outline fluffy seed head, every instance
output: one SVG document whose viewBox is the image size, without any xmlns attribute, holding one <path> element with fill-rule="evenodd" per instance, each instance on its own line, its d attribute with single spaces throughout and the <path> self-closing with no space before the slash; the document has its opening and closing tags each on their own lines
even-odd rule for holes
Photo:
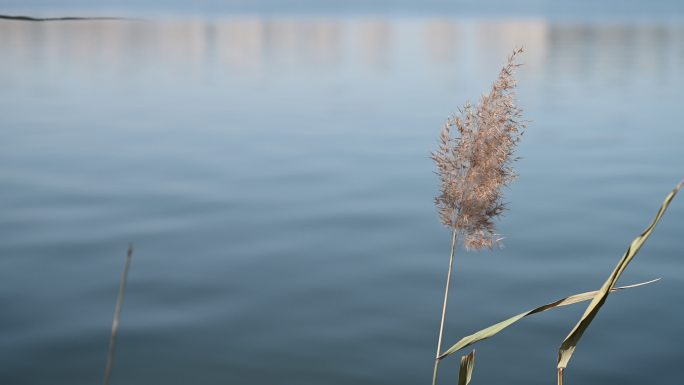
<svg viewBox="0 0 684 385">
<path fill-rule="evenodd" d="M 494 219 L 502 214 L 505 209 L 505 205 L 502 199 L 501 189 L 517 177 L 512 165 L 514 151 L 527 123 L 521 119 L 522 110 L 516 106 L 514 70 L 520 65 L 516 63 L 517 56 L 523 52 L 521 48 L 513 51 L 488 93 L 482 95 L 476 107 L 467 102 L 457 115 L 449 118 L 441 129 L 439 148 L 432 154 L 441 182 L 441 190 L 435 201 L 442 223 L 446 226 L 455 230 L 469 249 L 491 248 L 499 244 L 500 239 L 495 231 Z"/>
</svg>

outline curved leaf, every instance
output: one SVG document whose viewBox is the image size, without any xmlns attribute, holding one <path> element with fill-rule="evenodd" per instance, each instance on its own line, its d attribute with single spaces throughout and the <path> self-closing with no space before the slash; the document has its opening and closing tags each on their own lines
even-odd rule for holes
<svg viewBox="0 0 684 385">
<path fill-rule="evenodd" d="M 542 312 L 558 307 L 565 306 L 581 302 L 590 300 L 597 295 L 600 291 L 593 291 L 572 295 L 519 314 L 508 319 L 488 327 L 463 338 L 441 355 L 438 359 L 441 359 L 475 343 L 491 337 L 525 317 L 534 314 Z M 616 291 L 646 285 L 657 281 L 661 278 L 658 278 L 653 280 L 632 285 L 615 288 L 612 288 L 611 291 Z"/>
<path fill-rule="evenodd" d="M 560 346 L 558 358 L 558 368 L 562 369 L 566 368 L 579 341 L 586 330 L 606 300 L 620 276 L 648 238 L 664 214 L 670 203 L 680 189 L 684 184 L 684 179 L 670 193 L 664 200 L 651 224 L 638 236 L 634 239 L 617 265 L 599 291 L 599 293 L 592 301 L 581 318 Z"/>
<path fill-rule="evenodd" d="M 467 385 L 470 383 L 474 366 L 475 354 L 475 350 L 472 350 L 468 355 L 462 356 L 460 365 L 458 385 Z"/>
</svg>

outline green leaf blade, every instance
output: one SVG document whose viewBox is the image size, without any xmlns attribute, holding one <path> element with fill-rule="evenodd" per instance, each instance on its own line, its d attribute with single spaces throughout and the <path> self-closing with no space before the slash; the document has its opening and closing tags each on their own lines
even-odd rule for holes
<svg viewBox="0 0 684 385">
<path fill-rule="evenodd" d="M 562 343 L 559 349 L 557 368 L 561 369 L 565 369 L 569 362 L 579 341 L 586 330 L 596 316 L 608 297 L 619 278 L 651 234 L 662 217 L 673 199 L 684 184 L 684 179 L 670 192 L 659 209 L 655 217 L 647 228 L 638 236 L 634 239 L 615 268 L 591 302 L 588 306 L 580 320 L 571 331 Z"/>
<path fill-rule="evenodd" d="M 442 354 L 439 358 L 442 359 L 456 352 L 483 340 L 493 336 L 524 318 L 530 315 L 546 311 L 558 307 L 565 306 L 593 299 L 600 291 L 592 291 L 583 293 L 572 295 L 541 306 L 535 308 L 519 314 L 502 321 L 463 338 Z M 615 288 L 611 291 L 616 291 L 633 288 L 656 282 L 661 278 L 656 279 L 636 284 Z"/>
<path fill-rule="evenodd" d="M 471 382 L 472 374 L 474 368 L 475 354 L 475 350 L 472 350 L 469 354 L 461 358 L 459 374 L 458 385 L 467 385 Z"/>
</svg>

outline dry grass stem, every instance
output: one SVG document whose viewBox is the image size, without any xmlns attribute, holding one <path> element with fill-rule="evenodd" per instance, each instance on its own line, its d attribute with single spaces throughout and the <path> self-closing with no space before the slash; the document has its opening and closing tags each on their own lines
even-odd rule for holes
<svg viewBox="0 0 684 385">
<path fill-rule="evenodd" d="M 446 312 L 448 304 L 449 292 L 451 282 L 453 263 L 456 246 L 456 231 L 452 229 L 452 234 L 451 249 L 449 261 L 449 266 L 446 283 L 443 305 L 439 331 L 437 349 L 433 372 L 433 380 L 432 385 L 436 385 L 437 377 L 439 369 L 443 338 L 445 321 L 446 321 Z"/>
<path fill-rule="evenodd" d="M 125 265 L 121 278 L 113 320 L 108 353 L 106 363 L 104 379 L 104 385 L 108 385 L 110 380 L 113 361 L 113 356 L 115 351 L 116 339 L 118 328 L 119 320 L 124 299 L 127 281 L 127 277 L 133 253 L 133 246 L 129 244 Z"/>
</svg>

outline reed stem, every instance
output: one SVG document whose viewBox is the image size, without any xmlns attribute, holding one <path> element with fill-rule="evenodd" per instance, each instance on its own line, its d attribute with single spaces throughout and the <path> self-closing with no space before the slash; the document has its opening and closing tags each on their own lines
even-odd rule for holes
<svg viewBox="0 0 684 385">
<path fill-rule="evenodd" d="M 449 265 L 445 290 L 442 314 L 440 324 L 437 348 L 434 367 L 432 385 L 436 385 L 441 353 L 444 326 L 446 318 L 446 313 L 448 302 L 448 298 L 451 281 L 453 262 L 456 246 L 456 242 L 457 234 L 455 229 L 452 229 L 452 235 L 451 250 L 450 254 Z"/>
<path fill-rule="evenodd" d="M 558 380 L 557 385 L 563 385 L 563 368 L 558 368 Z"/>
<path fill-rule="evenodd" d="M 124 299 L 127 281 L 127 277 L 133 252 L 133 246 L 129 245 L 128 251 L 123 273 L 122 273 L 115 310 L 113 318 L 112 327 L 106 364 L 104 379 L 104 385 L 109 385 L 109 382 L 111 374 L 113 357 L 114 353 L 120 315 Z"/>
</svg>

